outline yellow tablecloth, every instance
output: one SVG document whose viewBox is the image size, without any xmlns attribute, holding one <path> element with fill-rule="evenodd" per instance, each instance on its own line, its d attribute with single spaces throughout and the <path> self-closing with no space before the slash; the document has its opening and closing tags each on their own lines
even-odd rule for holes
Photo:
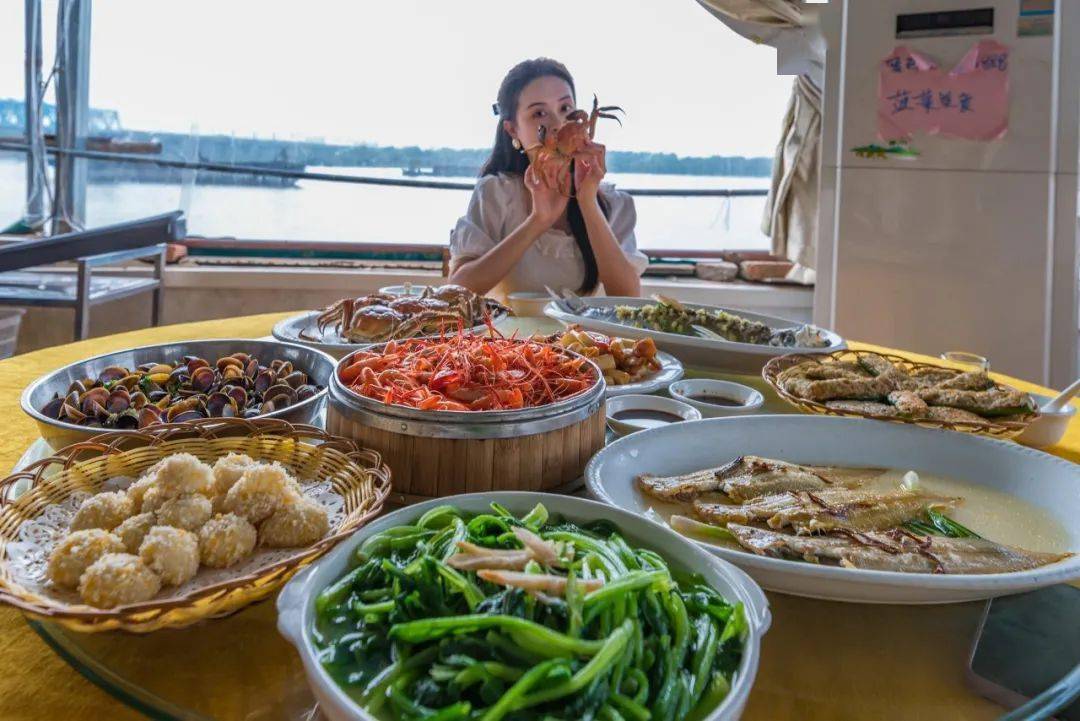
<svg viewBox="0 0 1080 721">
<path fill-rule="evenodd" d="M 916 610 L 900 607 L 831 604 L 770 594 L 775 622 L 766 639 L 765 657 L 785 659 L 792 675 L 814 679 L 823 701 L 812 714 L 799 707 L 799 703 L 785 695 L 783 679 L 774 674 L 759 680 L 746 717 L 769 719 L 866 718 L 869 707 L 847 703 L 855 697 L 895 698 L 900 706 L 902 699 L 926 698 L 920 713 L 905 719 L 993 718 L 1001 709 L 972 696 L 962 685 L 962 666 L 950 665 L 947 673 L 922 673 L 919 669 L 933 664 L 932 656 L 946 654 L 960 660 L 971 636 L 956 632 L 970 626 L 971 607 L 960 606 L 940 608 L 932 612 L 942 632 L 937 644 L 921 645 L 936 629 L 921 629 L 922 637 L 904 634 L 904 624 Z M 108 718 L 112 721 L 142 717 L 84 679 L 48 648 L 17 612 L 0 608 L 0 718 L 61 718 L 73 721 Z M 147 329 L 55 347 L 0 361 L 0 413 L 6 430 L 0 435 L 0 468 L 10 468 L 37 436 L 35 425 L 20 412 L 19 397 L 25 385 L 45 372 L 80 359 L 115 350 L 175 340 L 221 337 L 259 337 L 268 334 L 274 322 L 289 314 L 272 314 Z M 1080 461 L 1080 422 L 1073 422 L 1061 444 L 1049 451 L 1075 462 Z M 871 638 L 844 638 L 842 625 L 853 629 L 878 627 L 882 635 Z M 888 657 L 911 666 L 906 678 L 894 676 L 884 665 Z M 853 664 L 874 664 L 881 662 L 880 673 L 851 673 Z M 1023 390 L 1041 393 L 1050 392 L 1027 382 L 1005 379 Z M 803 620 L 799 627 L 785 626 L 785 616 L 798 614 Z M 824 716 L 821 709 L 832 704 L 834 711 Z M 863 684 L 858 690 L 845 686 L 853 683 Z M 877 349 L 871 346 L 857 344 L 857 348 Z M 819 622 L 805 624 L 808 617 Z"/>
</svg>

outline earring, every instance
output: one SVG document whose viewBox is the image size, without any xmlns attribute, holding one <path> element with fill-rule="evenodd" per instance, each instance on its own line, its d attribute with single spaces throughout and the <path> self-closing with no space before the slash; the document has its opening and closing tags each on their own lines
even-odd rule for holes
<svg viewBox="0 0 1080 721">
<path fill-rule="evenodd" d="M 521 147 L 521 143 L 517 138 L 513 138 L 512 142 L 512 146 L 516 149 L 520 151 L 522 146 Z"/>
</svg>

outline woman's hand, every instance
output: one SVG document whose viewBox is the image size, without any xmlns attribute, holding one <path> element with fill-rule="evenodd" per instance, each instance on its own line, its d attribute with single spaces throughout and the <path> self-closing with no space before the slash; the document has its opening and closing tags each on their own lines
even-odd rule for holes
<svg viewBox="0 0 1080 721">
<path fill-rule="evenodd" d="M 457 262 L 452 261 L 450 282 L 465 286 L 479 294 L 485 294 L 501 282 L 522 258 L 526 252 L 565 212 L 568 200 L 557 191 L 544 186 L 531 167 L 526 169 L 523 180 L 532 197 L 532 209 L 528 217 L 506 237 L 497 241 L 493 247 L 481 256 Z"/>
<path fill-rule="evenodd" d="M 580 203 L 591 203 L 596 201 L 600 184 L 606 173 L 606 149 L 604 145 L 596 143 L 590 143 L 586 152 L 578 156 L 574 162 L 575 184 L 576 194 Z"/>
<path fill-rule="evenodd" d="M 553 225 L 563 214 L 566 208 L 568 199 L 559 193 L 557 189 L 548 188 L 535 173 L 531 164 L 524 173 L 524 182 L 531 195 L 532 202 L 531 219 L 545 231 Z"/>
</svg>

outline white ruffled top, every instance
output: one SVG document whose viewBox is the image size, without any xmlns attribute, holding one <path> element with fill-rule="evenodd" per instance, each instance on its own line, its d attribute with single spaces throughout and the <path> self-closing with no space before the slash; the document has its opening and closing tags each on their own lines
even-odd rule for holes
<svg viewBox="0 0 1080 721">
<path fill-rule="evenodd" d="M 526 221 L 532 201 L 520 175 L 503 173 L 482 177 L 478 180 L 465 215 L 460 218 L 451 234 L 450 253 L 452 260 L 460 262 L 481 257 Z M 552 227 L 535 241 L 497 287 L 497 292 L 504 296 L 513 292 L 544 292 L 546 285 L 556 290 L 567 289 L 575 291 L 581 286 L 584 276 L 584 261 L 572 234 Z M 648 265 L 648 258 L 637 249 L 635 235 L 636 213 L 633 198 L 608 183 L 602 183 L 601 192 L 609 207 L 609 224 L 621 247 L 640 275 Z"/>
</svg>

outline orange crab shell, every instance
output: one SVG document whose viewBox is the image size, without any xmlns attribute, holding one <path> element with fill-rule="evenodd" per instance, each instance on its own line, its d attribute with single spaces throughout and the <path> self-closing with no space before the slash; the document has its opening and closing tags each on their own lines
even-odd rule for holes
<svg viewBox="0 0 1080 721">
<path fill-rule="evenodd" d="M 600 108 L 595 95 L 591 114 L 581 110 L 576 110 L 568 115 L 564 123 L 556 131 L 549 133 L 541 132 L 541 142 L 526 149 L 530 164 L 542 183 L 569 198 L 572 194 L 571 164 L 574 159 L 584 155 L 597 156 L 599 147 L 593 144 L 596 122 L 601 117 L 619 119 L 608 111 L 622 110 L 614 106 Z"/>
<path fill-rule="evenodd" d="M 568 116 L 566 121 L 555 134 L 555 143 L 557 151 L 564 155 L 571 155 L 585 147 L 592 138 L 592 130 L 589 124 L 589 117 L 584 111 L 578 110 Z"/>
</svg>

